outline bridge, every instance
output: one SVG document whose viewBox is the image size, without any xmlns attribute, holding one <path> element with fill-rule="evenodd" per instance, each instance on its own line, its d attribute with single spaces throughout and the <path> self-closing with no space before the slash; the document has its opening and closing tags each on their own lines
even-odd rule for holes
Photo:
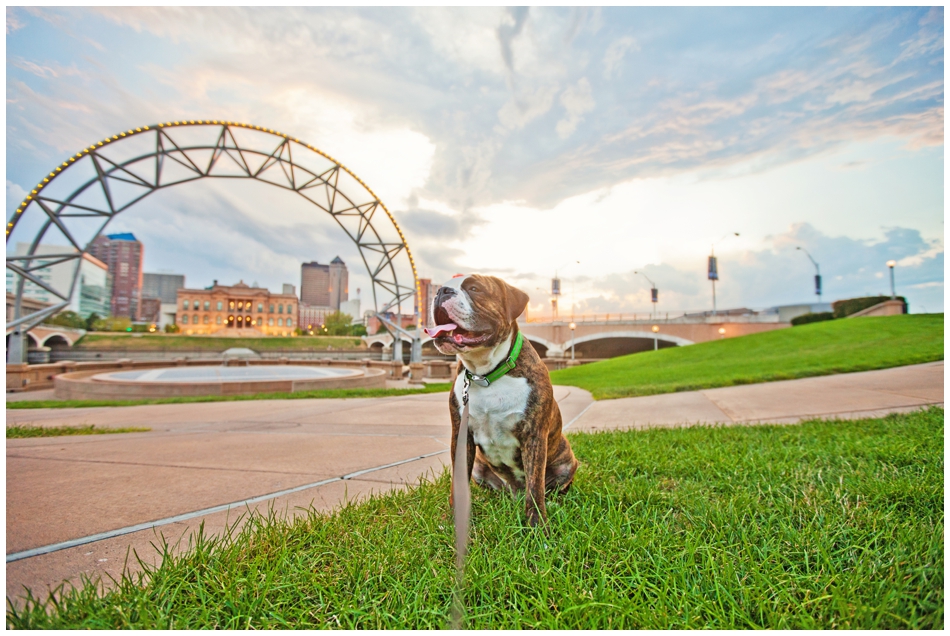
<svg viewBox="0 0 950 636">
<path fill-rule="evenodd" d="M 694 344 L 719 339 L 735 337 L 790 327 L 790 323 L 780 321 L 777 313 L 748 313 L 739 314 L 686 314 L 673 318 L 666 317 L 653 320 L 641 314 L 632 316 L 619 314 L 575 317 L 573 334 L 570 328 L 570 320 L 532 319 L 519 318 L 519 328 L 542 358 L 557 358 L 570 357 L 573 344 L 575 359 L 604 359 L 649 350 Z M 380 333 L 365 338 L 368 346 L 390 354 L 394 338 L 388 333 Z M 430 338 L 422 335 L 422 352 L 425 357 L 440 356 Z M 412 342 L 408 337 L 402 336 L 404 342 Z"/>
</svg>

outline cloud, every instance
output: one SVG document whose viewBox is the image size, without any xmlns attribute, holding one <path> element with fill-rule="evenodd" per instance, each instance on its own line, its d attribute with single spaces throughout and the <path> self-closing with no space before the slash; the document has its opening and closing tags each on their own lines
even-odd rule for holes
<svg viewBox="0 0 950 636">
<path fill-rule="evenodd" d="M 620 76 L 622 72 L 621 64 L 628 50 L 638 51 L 640 48 L 635 39 L 630 36 L 625 36 L 616 40 L 610 44 L 605 53 L 603 59 L 604 70 L 603 74 L 604 78 L 609 80 Z"/>
<path fill-rule="evenodd" d="M 584 119 L 583 115 L 595 109 L 595 103 L 592 96 L 591 87 L 587 78 L 581 78 L 576 85 L 568 88 L 560 95 L 560 101 L 568 115 L 557 123 L 556 129 L 560 138 L 564 139 L 573 134 L 580 122 Z"/>
<path fill-rule="evenodd" d="M 8 35 L 24 27 L 25 23 L 20 19 L 15 10 L 11 7 L 6 7 L 6 34 Z"/>
<path fill-rule="evenodd" d="M 813 277 L 815 273 L 814 265 L 795 247 L 802 246 L 815 258 L 821 268 L 824 302 L 866 295 L 890 295 L 886 261 L 897 259 L 898 294 L 906 295 L 913 308 L 921 304 L 933 312 L 943 307 L 943 282 L 944 250 L 942 241 L 925 241 L 917 230 L 896 227 L 885 230 L 883 239 L 878 241 L 827 236 L 805 222 L 791 226 L 786 232 L 765 238 L 763 249 L 718 252 L 721 281 L 717 284 L 718 308 L 742 307 L 761 308 L 799 302 L 815 302 Z M 711 310 L 711 285 L 706 279 L 705 259 L 697 259 L 688 270 L 683 263 L 650 265 L 641 268 L 660 290 L 660 311 Z M 580 290 L 576 313 L 644 312 L 650 308 L 649 285 L 645 277 L 626 271 L 595 278 Z"/>
<path fill-rule="evenodd" d="M 627 236 L 654 261 L 683 247 L 680 227 L 692 231 L 733 192 L 728 182 L 751 174 L 795 176 L 794 167 L 836 157 L 828 172 L 839 181 L 798 200 L 799 209 L 776 200 L 775 188 L 744 200 L 738 210 L 751 220 L 772 216 L 762 234 L 806 218 L 832 196 L 842 203 L 829 213 L 822 231 L 859 237 L 865 224 L 842 193 L 893 192 L 878 170 L 887 153 L 930 174 L 943 143 L 943 9 L 892 8 L 786 9 L 605 8 L 591 11 L 556 7 L 523 9 L 477 8 L 101 8 L 8 9 L 7 137 L 11 183 L 32 183 L 81 147 L 120 130 L 168 119 L 213 118 L 249 121 L 294 134 L 337 158 L 362 177 L 405 224 L 421 266 L 440 272 L 489 261 L 515 223 L 538 253 L 535 264 L 501 263 L 515 275 L 557 266 L 555 245 L 575 243 L 608 254 Z M 711 198 L 690 200 L 690 212 L 680 212 L 678 192 L 697 180 L 724 184 Z M 672 230 L 660 220 L 662 241 L 653 245 L 638 234 L 658 208 L 681 222 Z M 931 237 L 941 211 L 923 205 L 905 225 Z M 665 180 L 671 186 L 654 191 L 648 209 L 639 197 L 650 184 Z M 233 239 L 245 250 L 264 250 L 243 233 Z M 913 180 L 928 192 L 942 188 L 942 180 Z M 867 179 L 864 188 L 839 183 L 858 176 Z M 902 257 L 934 261 L 926 250 Z M 873 141 L 895 140 L 885 154 Z M 631 271 L 626 259 L 617 272 Z M 624 218 L 618 210 L 638 210 Z"/>
<path fill-rule="evenodd" d="M 529 7 L 512 7 L 508 9 L 509 16 L 497 27 L 497 37 L 499 42 L 502 58 L 506 66 L 510 72 L 514 73 L 514 62 L 512 50 L 512 46 L 513 42 L 521 32 L 528 17 L 529 11 Z"/>
</svg>

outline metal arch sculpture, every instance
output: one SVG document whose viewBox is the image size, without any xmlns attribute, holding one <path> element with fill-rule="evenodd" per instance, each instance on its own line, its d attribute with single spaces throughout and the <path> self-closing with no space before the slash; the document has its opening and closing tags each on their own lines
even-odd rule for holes
<svg viewBox="0 0 950 636">
<path fill-rule="evenodd" d="M 80 272 L 79 264 L 88 246 L 105 228 L 111 219 L 159 189 L 204 178 L 250 178 L 293 191 L 332 216 L 356 245 L 372 282 L 373 304 L 378 314 L 395 309 L 401 313 L 402 307 L 418 289 L 418 278 L 412 254 L 401 229 L 386 207 L 365 183 L 341 163 L 316 148 L 284 133 L 258 126 L 222 120 L 193 120 L 161 123 L 125 131 L 85 148 L 49 173 L 22 202 L 7 223 L 7 243 L 17 225 L 27 216 L 39 217 L 40 226 L 26 254 L 6 254 L 6 268 L 18 276 L 13 320 L 7 323 L 7 333 L 25 331 L 69 305 Z M 21 316 L 21 301 L 27 280 L 60 300 L 40 311 Z M 74 260 L 74 269 L 68 289 L 58 288 L 38 275 L 36 270 L 69 264 Z M 36 253 L 42 239 L 50 230 L 57 231 L 73 246 L 60 253 Z M 399 281 L 398 269 L 406 270 L 397 260 L 404 252 L 413 278 L 411 286 Z M 380 208 L 386 216 L 375 215 Z"/>
</svg>

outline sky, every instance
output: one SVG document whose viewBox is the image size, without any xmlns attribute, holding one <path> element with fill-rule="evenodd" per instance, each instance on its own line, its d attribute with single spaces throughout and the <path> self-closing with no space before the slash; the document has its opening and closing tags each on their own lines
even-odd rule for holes
<svg viewBox="0 0 950 636">
<path fill-rule="evenodd" d="M 891 292 L 887 261 L 893 258 L 897 293 L 907 297 L 912 313 L 944 311 L 943 8 L 373 8 L 6 8 L 6 198 L 8 219 L 28 191 L 56 165 L 99 139 L 147 124 L 184 119 L 229 119 L 283 131 L 324 151 L 351 169 L 380 197 L 402 228 L 421 277 L 440 282 L 457 273 L 477 272 L 500 276 L 531 295 L 529 314 L 550 313 L 550 278 L 562 279 L 561 313 L 648 312 L 651 280 L 659 290 L 659 312 L 701 311 L 713 308 L 705 262 L 712 248 L 719 259 L 717 306 L 761 308 L 815 301 L 811 255 L 823 274 L 824 301 Z M 356 249 L 328 215 L 314 210 L 294 194 L 250 181 L 206 179 L 160 191 L 111 220 L 107 232 L 133 232 L 145 245 L 145 271 L 185 273 L 189 288 L 245 280 L 279 291 L 281 283 L 300 284 L 300 262 L 340 257 L 350 265 L 350 297 L 370 286 Z M 13 240 L 31 239 L 27 223 Z"/>
</svg>

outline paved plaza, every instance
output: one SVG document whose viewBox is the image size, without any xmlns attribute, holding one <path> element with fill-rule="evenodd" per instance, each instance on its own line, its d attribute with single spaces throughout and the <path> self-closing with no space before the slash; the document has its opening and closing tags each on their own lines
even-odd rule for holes
<svg viewBox="0 0 950 636">
<path fill-rule="evenodd" d="M 7 424 L 126 426 L 150 426 L 148 433 L 7 440 L 7 596 L 19 598 L 25 585 L 39 593 L 66 580 L 78 583 L 81 574 L 119 576 L 132 549 L 147 562 L 155 562 L 158 536 L 186 548 L 189 535 L 203 522 L 207 533 L 217 533 L 249 508 L 264 511 L 271 507 L 282 514 L 297 514 L 301 508 L 334 509 L 344 502 L 411 485 L 440 473 L 449 462 L 449 424 L 445 393 L 386 398 L 334 400 L 284 400 L 161 405 L 128 407 L 7 411 Z M 645 397 L 594 402 L 585 390 L 556 386 L 556 395 L 569 432 L 722 423 L 794 422 L 813 417 L 840 418 L 873 417 L 943 403 L 943 361 L 894 369 Z"/>
</svg>

